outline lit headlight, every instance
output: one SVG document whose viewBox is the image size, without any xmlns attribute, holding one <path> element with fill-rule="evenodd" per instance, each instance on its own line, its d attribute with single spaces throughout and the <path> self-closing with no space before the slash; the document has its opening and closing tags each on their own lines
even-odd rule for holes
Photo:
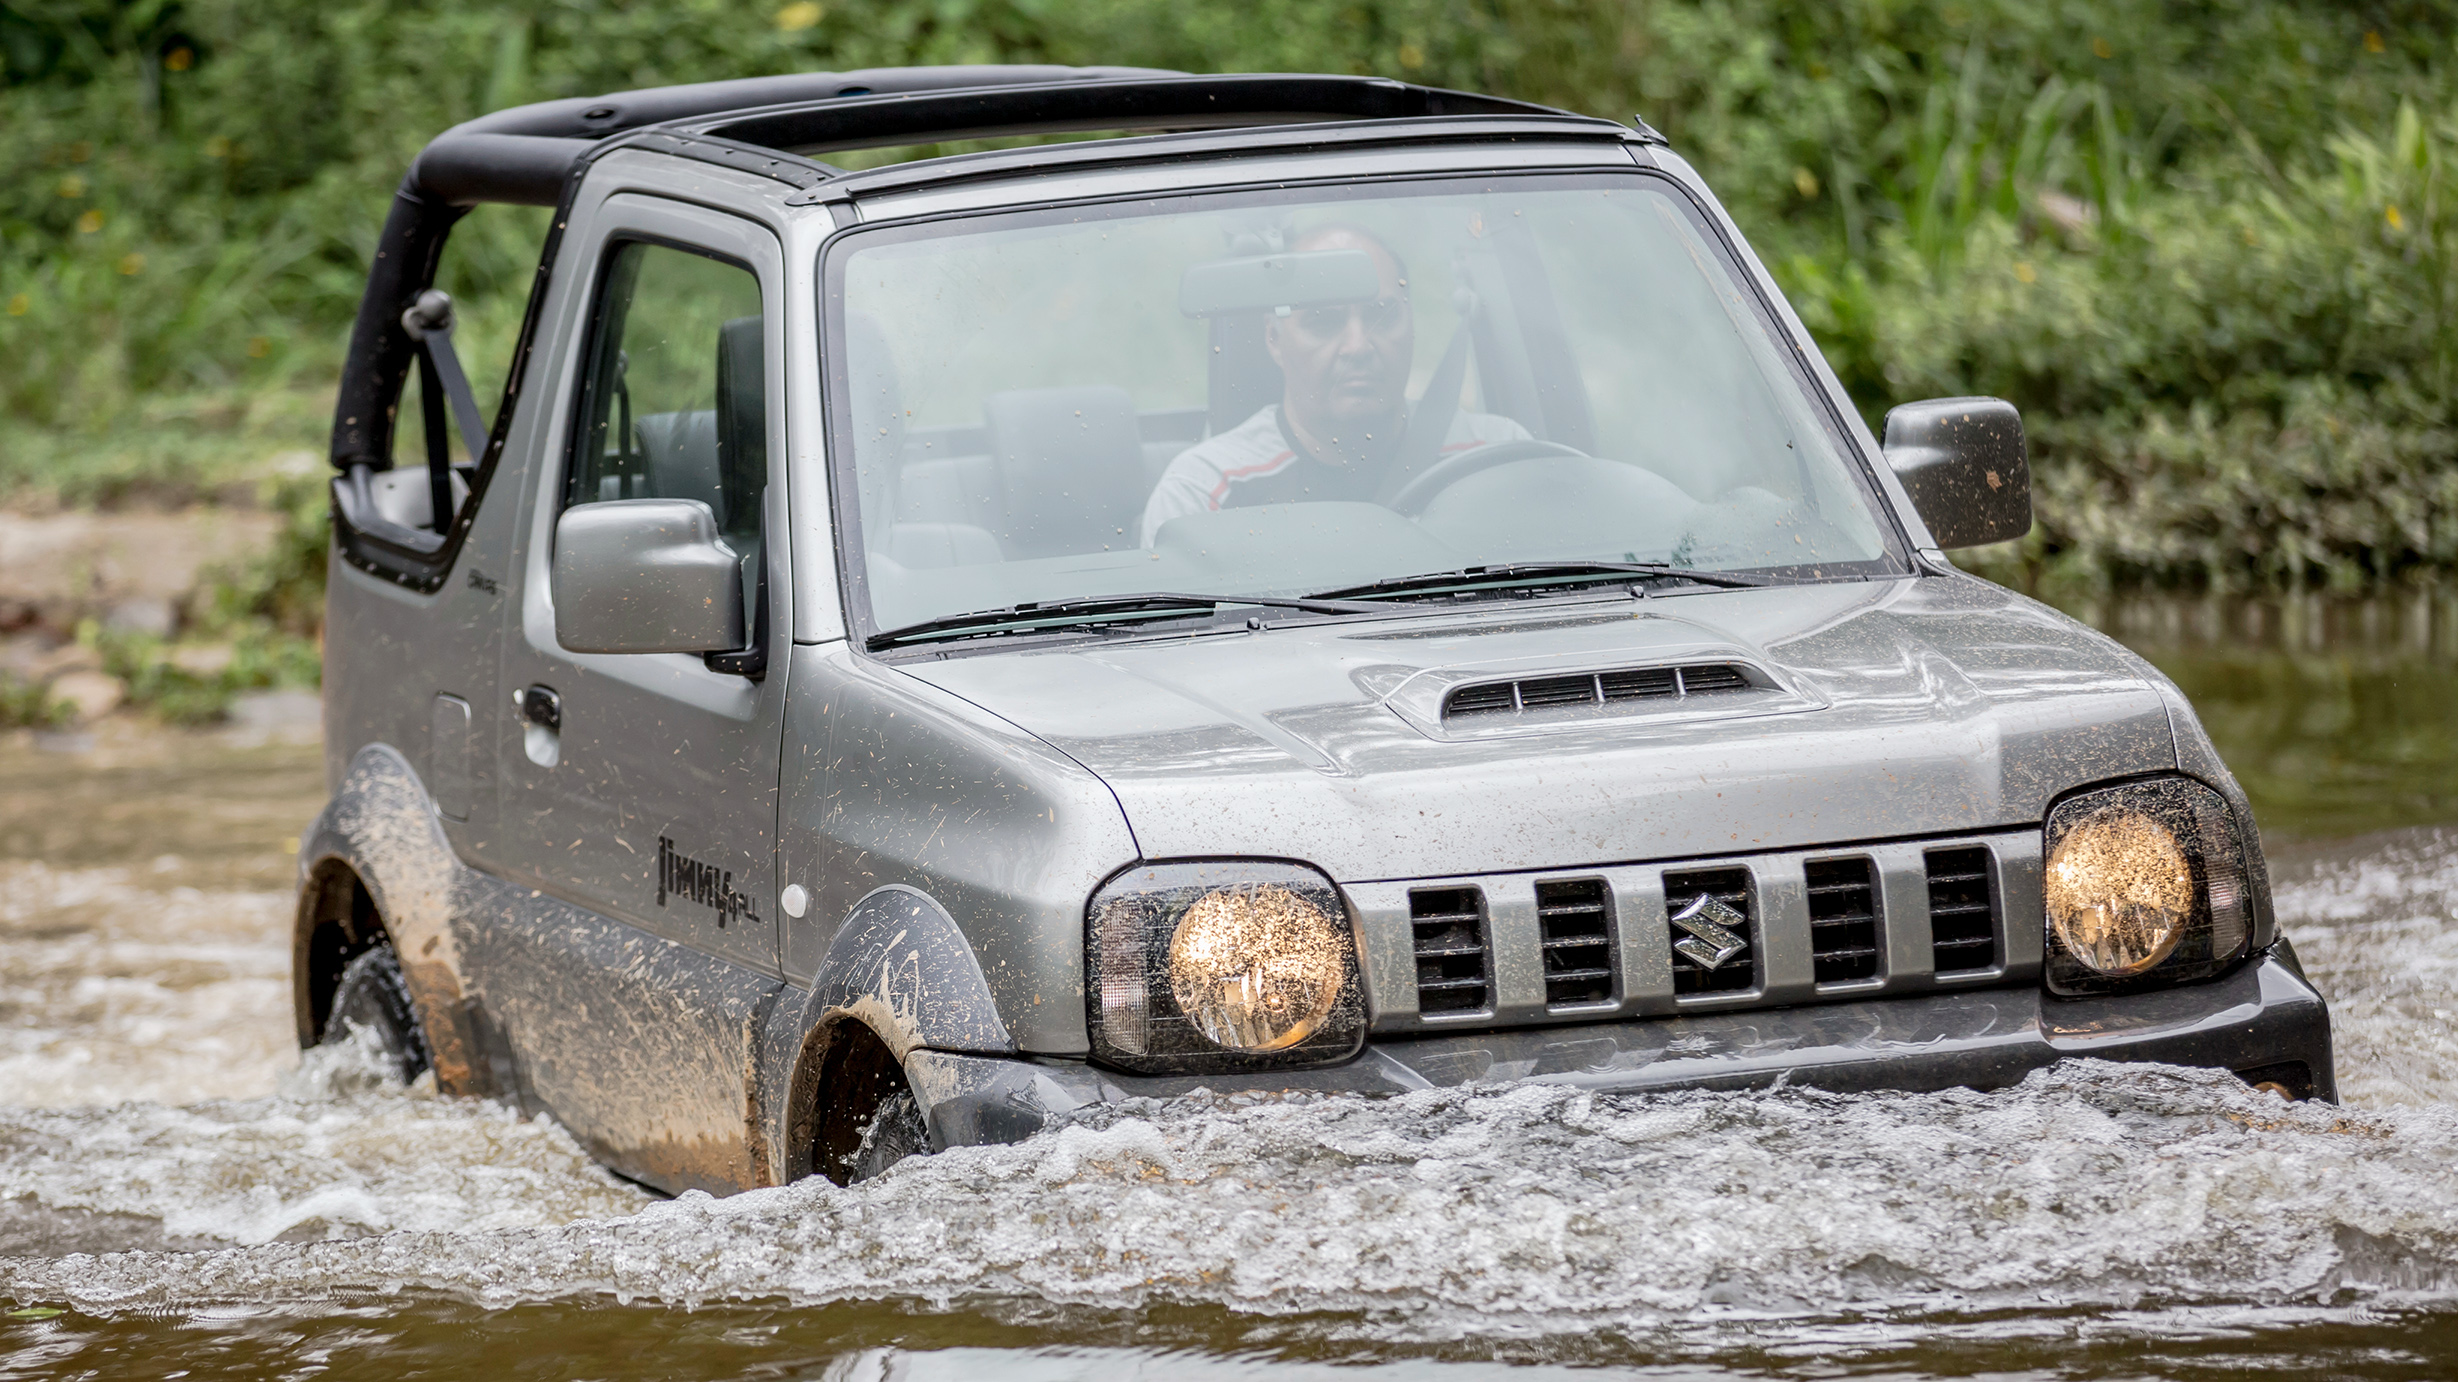
<svg viewBox="0 0 2458 1382">
<path fill-rule="evenodd" d="M 2158 779 L 2079 793 L 2052 810 L 2045 831 L 2044 899 L 2048 925 L 2047 978 L 2052 992 L 2088 994 L 2209 977 L 2241 958 L 2251 934 L 2246 854 L 2224 798 L 2204 785 L 2182 779 Z"/>
<path fill-rule="evenodd" d="M 1322 876 L 1297 866 L 1235 862 L 1146 866 L 1115 879 L 1094 898 L 1088 914 L 1088 966 L 1094 978 L 1090 1017 L 1095 1054 L 1107 1062 L 1135 1070 L 1197 1073 L 1319 1063 L 1346 1058 L 1360 1048 L 1365 1024 L 1352 936 L 1339 895 Z"/>
</svg>

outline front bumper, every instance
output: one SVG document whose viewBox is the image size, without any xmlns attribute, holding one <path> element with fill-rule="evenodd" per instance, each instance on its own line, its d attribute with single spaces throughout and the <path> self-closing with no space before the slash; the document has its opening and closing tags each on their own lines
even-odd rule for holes
<svg viewBox="0 0 2458 1382">
<path fill-rule="evenodd" d="M 1128 1075 L 1076 1061 L 1026 1061 L 915 1050 L 905 1066 L 937 1147 L 1012 1142 L 1087 1104 L 1192 1093 L 1298 1089 L 1393 1094 L 1436 1087 L 1531 1080 L 1614 1094 L 1689 1088 L 1736 1089 L 1787 1083 L 1840 1091 L 2002 1087 L 2060 1059 L 2080 1057 L 2223 1068 L 2278 1082 L 2311 1097 L 2336 1100 L 2327 1008 L 2283 941 L 2248 964 L 2215 982 L 2115 998 L 2057 999 L 2036 988 L 1964 991 L 1821 1006 L 1374 1041 L 1358 1058 L 1333 1068 L 1240 1075 L 1161 1077 Z"/>
</svg>

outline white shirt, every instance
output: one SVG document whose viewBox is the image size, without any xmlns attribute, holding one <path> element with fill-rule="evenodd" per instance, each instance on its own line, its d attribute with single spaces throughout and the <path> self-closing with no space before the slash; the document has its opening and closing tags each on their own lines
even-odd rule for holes
<svg viewBox="0 0 2458 1382">
<path fill-rule="evenodd" d="M 1149 499 L 1141 521 L 1141 545 L 1150 548 L 1159 529 L 1170 520 L 1188 514 L 1259 503 L 1370 499 L 1385 475 L 1381 465 L 1331 465 L 1300 450 L 1281 425 L 1278 405 L 1269 405 L 1238 426 L 1190 447 L 1171 461 Z M 1490 443 L 1529 438 L 1526 428 L 1506 417 L 1460 410 L 1454 417 L 1439 454 L 1448 455 Z"/>
</svg>

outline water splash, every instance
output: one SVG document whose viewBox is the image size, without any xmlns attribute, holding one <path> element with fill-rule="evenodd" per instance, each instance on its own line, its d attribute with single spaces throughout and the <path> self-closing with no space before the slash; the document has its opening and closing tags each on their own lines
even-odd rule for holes
<svg viewBox="0 0 2458 1382">
<path fill-rule="evenodd" d="M 2458 830 L 2444 828 L 2395 832 L 2292 857 L 2279 869 L 2275 905 L 2309 972 L 2330 1003 L 2342 1098 L 2358 1106 L 2458 1104 Z"/>
<path fill-rule="evenodd" d="M 0 1254 L 35 1255 L 79 1248 L 203 1247 L 350 1238 L 397 1231 L 443 1232 L 540 1227 L 633 1212 L 651 1198 L 600 1170 L 563 1130 L 488 1103 L 435 1098 L 430 1081 L 415 1090 L 388 1083 L 373 1047 L 357 1043 L 311 1050 L 272 1097 L 170 1106 L 133 1101 L 99 1108 L 0 1110 Z"/>
<path fill-rule="evenodd" d="M 1406 1338 L 1645 1327 L 1716 1311 L 1788 1316 L 2249 1302 L 2316 1305 L 2443 1299 L 2458 1288 L 2458 1113 L 2439 1108 L 2361 1112 L 2285 1104 L 2213 1072 L 2071 1062 L 2004 1091 L 1845 1096 L 1800 1090 L 1610 1098 L 1539 1086 L 1426 1092 L 1395 1098 L 1206 1098 L 1112 1108 L 1016 1147 L 966 1149 L 900 1164 L 881 1180 L 847 1190 L 816 1181 L 719 1200 L 692 1193 L 618 1220 L 454 1231 L 418 1227 L 372 1239 L 0 1263 L 0 1294 L 118 1308 L 225 1300 L 324 1299 L 411 1289 L 495 1305 L 579 1297 L 683 1303 L 781 1298 L 803 1304 L 898 1297 L 939 1305 L 1013 1297 L 1108 1308 L 1194 1303 L 1267 1316 L 1354 1312 Z"/>
<path fill-rule="evenodd" d="M 1840 1095 L 1804 1090 L 1614 1098 L 1538 1086 L 1428 1091 L 1399 1098 L 1203 1098 L 1102 1109 L 1020 1146 L 968 1149 L 901 1164 L 880 1181 L 846 1190 L 817 1181 L 730 1198 L 657 1201 L 605 1175 L 552 1123 L 384 1083 L 362 1050 L 288 1054 L 278 1001 L 245 1015 L 264 1054 L 178 1050 L 280 974 L 282 908 L 252 894 L 184 895 L 132 870 L 18 871 L 0 913 L 0 953 L 16 1003 L 0 1108 L 0 1297 L 103 1311 L 326 1308 L 373 1296 L 413 1315 L 435 1303 L 657 1302 L 725 1309 L 873 1301 L 1080 1322 L 1175 1309 L 1211 1312 L 1384 1349 L 1487 1349 L 1516 1338 L 1558 1359 L 1611 1339 L 1715 1351 L 1779 1337 L 1787 1348 L 1887 1351 L 1910 1339 L 2202 1335 L 2402 1306 L 2447 1312 L 2458 1287 L 2458 1079 L 2449 1008 L 2458 986 L 2458 832 L 2417 832 L 2283 865 L 2279 909 L 2336 1015 L 2345 1109 L 2285 1105 L 2214 1072 L 2072 1063 L 1995 1092 Z M 127 1002 L 80 999 L 70 973 L 99 954 Z M 254 1096 L 175 1104 L 181 1079 L 210 1095 L 217 1060 Z M 17 1082 L 47 1052 L 83 1051 L 77 1080 Z"/>
<path fill-rule="evenodd" d="M 167 855 L 150 865 L 72 869 L 22 862 L 0 862 L 0 1106 L 60 1107 L 134 1100 L 169 1103 L 263 1094 L 297 1057 L 289 1024 L 288 893 L 183 886 L 183 861 Z"/>
</svg>

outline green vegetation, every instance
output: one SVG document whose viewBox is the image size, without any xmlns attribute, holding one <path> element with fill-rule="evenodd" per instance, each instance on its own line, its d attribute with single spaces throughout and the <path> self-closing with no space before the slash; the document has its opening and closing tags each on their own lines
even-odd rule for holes
<svg viewBox="0 0 2458 1382">
<path fill-rule="evenodd" d="M 23 680 L 11 674 L 0 672 L 0 729 L 27 727 L 40 729 L 56 727 L 67 722 L 71 712 L 67 705 L 53 696 L 44 685 Z"/>
<path fill-rule="evenodd" d="M 2449 184 L 2458 150 L 2458 7 L 2445 0 L 1835 0 L 1266 0 L 1192 7 L 1167 0 L 896 0 L 731 4 L 710 0 L 434 0 L 414 7 L 341 0 L 0 0 L 0 417 L 0 495 L 36 487 L 75 501 L 216 490 L 269 450 L 320 444 L 319 390 L 330 381 L 387 193 L 420 143 L 447 124 L 516 101 L 757 73 L 912 62 L 1053 61 L 1221 70 L 1354 70 L 1510 94 L 1620 118 L 1640 111 L 1716 184 L 1873 420 L 1894 401 L 1953 392 L 2001 393 L 2026 409 L 2044 517 L 2029 541 L 1984 557 L 1991 572 L 2053 590 L 2141 583 L 2357 586 L 2458 571 L 2458 213 Z M 539 239 L 538 213 L 488 208 L 456 235 L 444 282 L 466 304 L 478 372 L 499 368 Z"/>
</svg>

